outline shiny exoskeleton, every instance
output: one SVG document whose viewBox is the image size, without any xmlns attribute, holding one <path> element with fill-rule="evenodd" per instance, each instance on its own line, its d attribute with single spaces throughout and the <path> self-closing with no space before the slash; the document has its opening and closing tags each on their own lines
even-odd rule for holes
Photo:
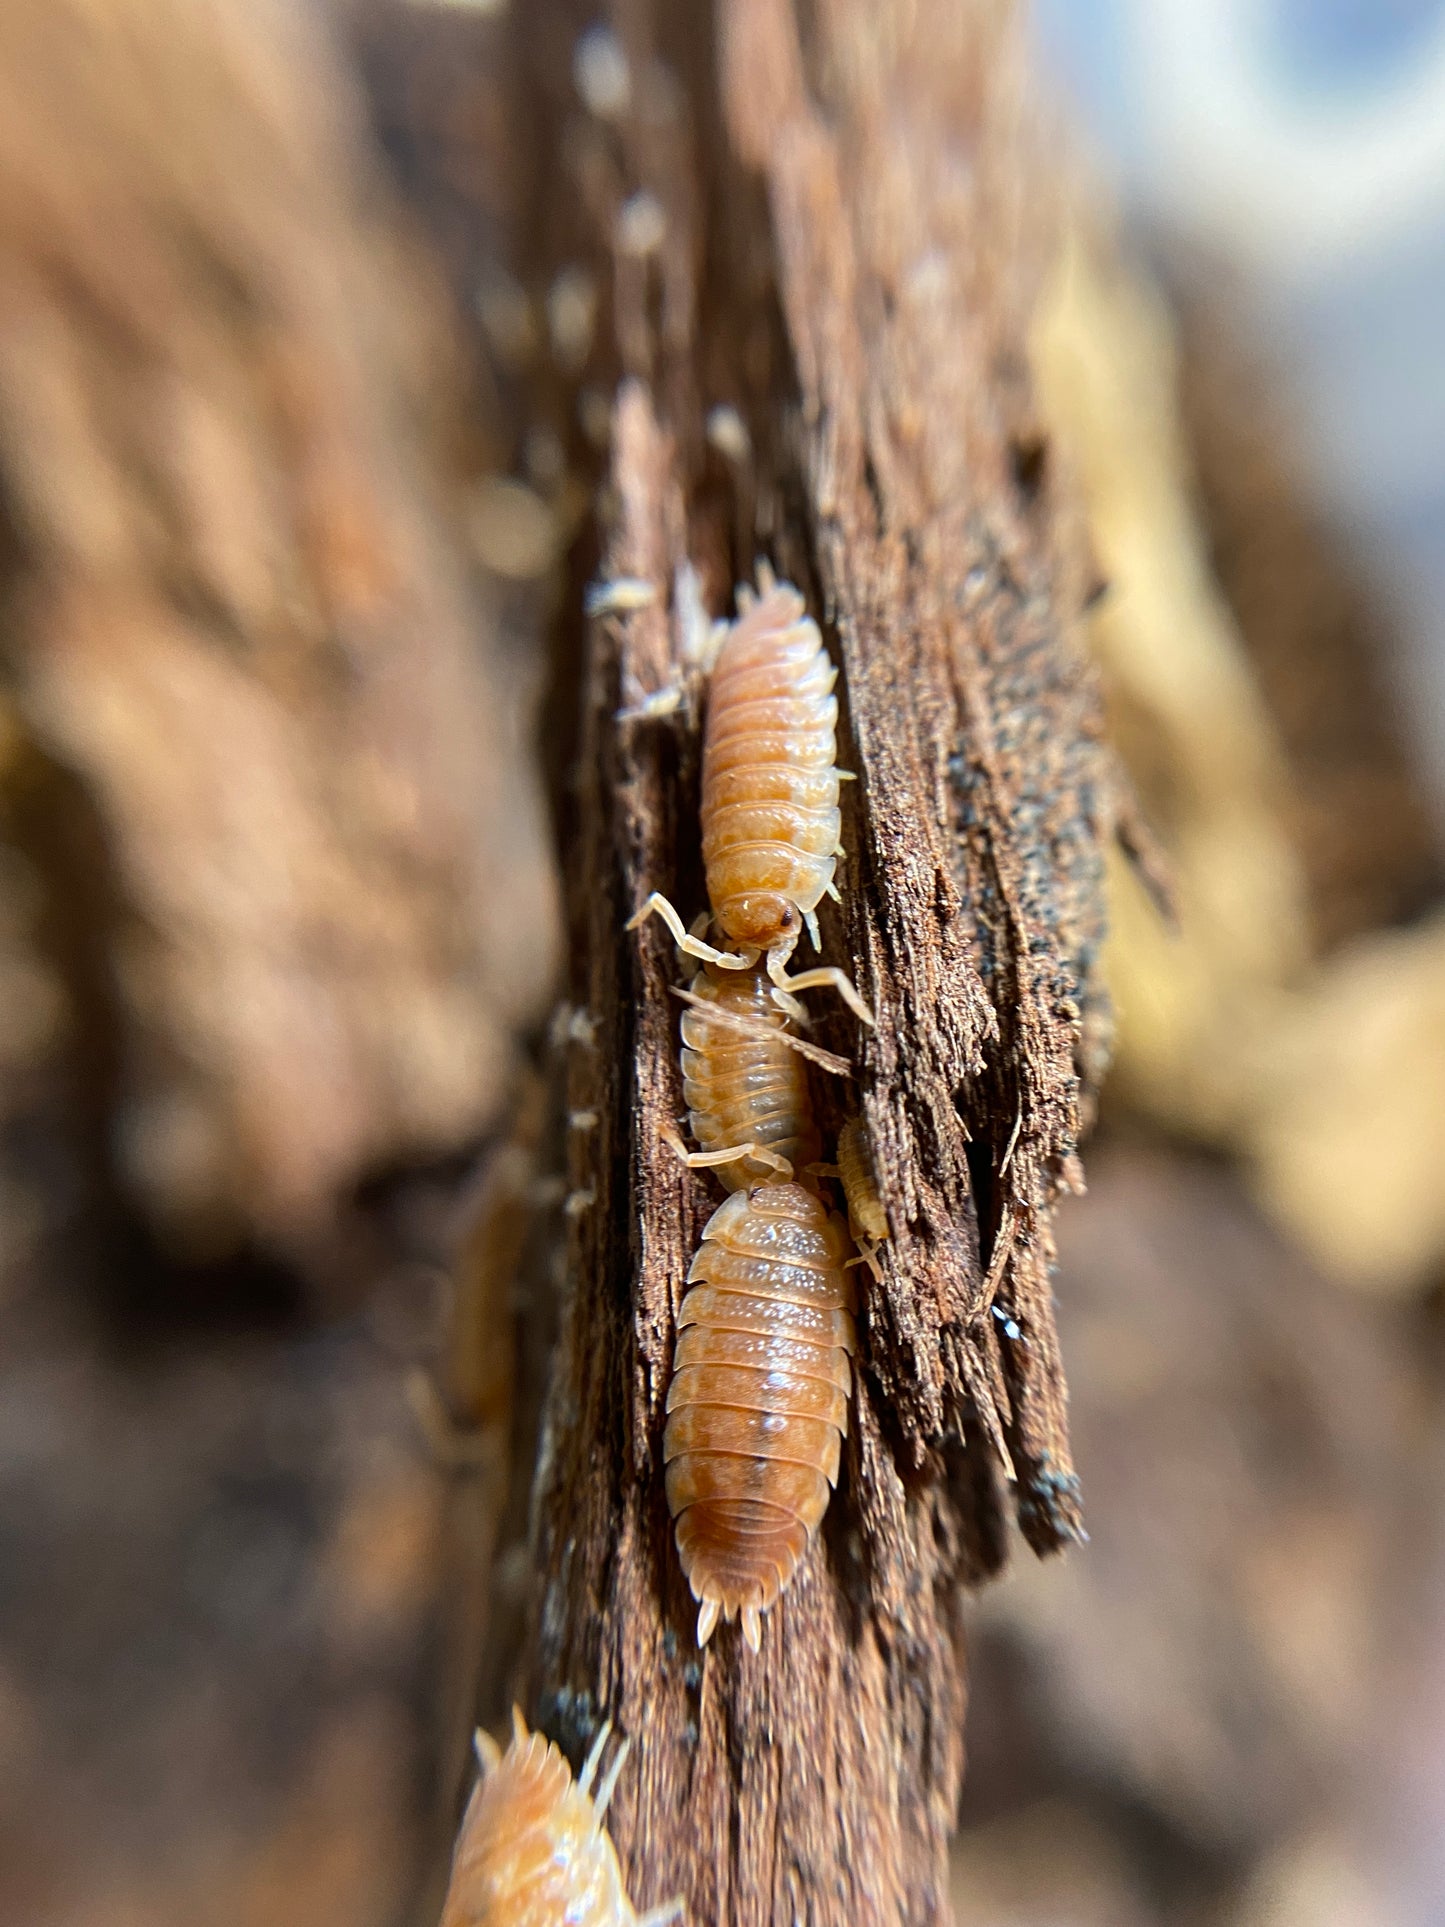
<svg viewBox="0 0 1445 1927">
<path fill-rule="evenodd" d="M 708 1007 L 686 1009 L 681 1021 L 683 1079 L 691 1132 L 701 1150 L 688 1161 L 712 1166 L 726 1189 L 733 1190 L 780 1177 L 789 1178 L 820 1158 L 821 1142 L 813 1117 L 806 1062 L 786 1041 L 789 1022 L 772 1000 L 770 984 L 760 964 L 745 972 L 731 972 L 709 964 L 695 976 L 690 990 Z M 748 1029 L 710 1019 L 709 1012 L 747 1021 Z"/>
<path fill-rule="evenodd" d="M 836 765 L 836 674 L 816 625 L 805 613 L 803 599 L 791 585 L 779 583 L 739 616 L 720 648 L 710 679 L 704 737 L 701 815 L 707 889 L 715 920 L 729 941 L 766 953 L 796 945 L 806 918 L 832 885 L 840 843 L 839 775 Z"/>
<path fill-rule="evenodd" d="M 609 1927 L 659 1927 L 682 1916 L 680 1900 L 639 1915 L 628 1898 L 604 1815 L 628 1746 L 622 1743 L 595 1801 L 590 1791 L 611 1726 L 604 1722 L 580 1776 L 574 1781 L 566 1758 L 541 1734 L 529 1733 L 519 1711 L 514 1711 L 514 1737 L 505 1754 L 485 1733 L 476 1736 L 483 1773 L 469 1801 L 457 1839 L 441 1927 Z"/>
<path fill-rule="evenodd" d="M 812 1189 L 785 1182 L 736 1192 L 711 1216 L 688 1275 L 689 1289 L 682 1303 L 664 1439 L 667 1495 L 682 1564 L 699 1605 L 698 1642 L 705 1645 L 719 1619 L 741 1618 L 744 1637 L 756 1652 L 761 1642 L 761 1617 L 788 1585 L 826 1510 L 848 1424 L 855 1303 L 845 1261 L 850 1247 L 845 1226 Z"/>
<path fill-rule="evenodd" d="M 701 811 L 702 848 L 712 919 L 737 952 L 722 951 L 685 930 L 673 905 L 654 891 L 632 922 L 659 913 L 687 953 L 726 969 L 750 969 L 761 956 L 782 1000 L 800 988 L 832 985 L 866 1023 L 874 1020 L 844 971 L 825 965 L 789 977 L 786 967 L 806 926 L 817 943 L 816 908 L 825 894 L 835 895 L 834 874 L 841 849 L 840 772 L 836 764 L 837 672 L 797 589 L 765 574 L 759 598 L 740 593 L 740 615 L 727 629 L 711 671 L 704 728 Z"/>
</svg>

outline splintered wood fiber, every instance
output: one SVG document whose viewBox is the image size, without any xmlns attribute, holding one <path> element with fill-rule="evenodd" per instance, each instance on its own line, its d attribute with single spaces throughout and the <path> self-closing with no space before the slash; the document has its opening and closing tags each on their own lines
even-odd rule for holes
<svg viewBox="0 0 1445 1927">
<path fill-rule="evenodd" d="M 577 56 L 591 11 L 556 3 L 452 33 L 447 73 L 431 72 L 454 187 L 467 99 L 483 102 L 516 199 L 491 210 L 510 274 L 550 323 L 545 365 L 514 377 L 596 489 L 555 641 L 561 699 L 552 749 L 567 871 L 570 1021 L 558 1026 L 566 1110 L 590 1121 L 569 1135 L 563 1325 L 532 1497 L 534 1583 L 521 1673 L 524 1710 L 579 1763 L 604 1712 L 638 1743 L 608 1818 L 639 1907 L 682 1893 L 696 1923 L 931 1922 L 946 1917 L 946 1853 L 962 1772 L 961 1590 L 1000 1568 L 1011 1516 L 1040 1553 L 1081 1530 L 1051 1294 L 1053 1204 L 1080 1180 L 1075 1144 L 1108 1048 L 1108 1012 L 1098 980 L 1101 845 L 1114 826 L 1114 785 L 1078 621 L 1091 577 L 1067 476 L 1058 471 L 1030 395 L 1023 347 L 1037 279 L 1051 244 L 1048 183 L 1010 19 L 993 5 L 721 0 L 712 11 L 629 0 Z M 846 1058 L 848 1074 L 812 1073 L 827 1157 L 851 1112 L 866 1116 L 891 1229 L 878 1282 L 862 1269 L 858 1377 L 838 1492 L 753 1657 L 732 1625 L 699 1654 L 662 1485 L 664 1406 L 684 1276 L 721 1187 L 675 1160 L 661 1134 L 686 1116 L 678 1061 L 679 967 L 661 923 L 623 927 L 653 888 L 690 919 L 704 904 L 698 809 L 701 691 L 689 651 L 762 557 L 799 586 L 841 671 L 840 763 L 859 779 L 845 787 L 841 908 L 823 904 L 823 958 L 848 970 L 879 1020 L 866 1033 L 830 993 L 809 993 L 814 1043 Z M 583 587 L 591 574 L 635 586 L 584 622 Z M 594 294 L 583 330 L 566 298 Z"/>
</svg>

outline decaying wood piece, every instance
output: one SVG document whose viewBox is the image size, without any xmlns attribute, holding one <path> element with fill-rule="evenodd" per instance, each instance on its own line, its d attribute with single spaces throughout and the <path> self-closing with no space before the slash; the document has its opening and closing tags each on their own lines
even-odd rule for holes
<svg viewBox="0 0 1445 1927">
<path fill-rule="evenodd" d="M 518 1371 L 514 1294 L 528 1239 L 537 1230 L 538 1153 L 546 1122 L 546 1090 L 540 1079 L 528 1073 L 518 1090 L 508 1130 L 490 1147 L 461 1204 L 451 1263 L 447 1343 L 434 1377 L 419 1370 L 410 1381 L 415 1406 L 447 1485 L 444 1519 L 446 1587 L 442 1604 L 438 1786 L 448 1803 L 470 1759 L 475 1722 L 473 1706 L 483 1651 L 489 1636 L 494 1558 L 506 1493 Z"/>
<path fill-rule="evenodd" d="M 171 1249 L 187 1260 L 217 1260 L 252 1242 L 319 1270 L 334 1262 L 337 1207 L 360 1178 L 396 1160 L 453 1148 L 493 1116 L 511 1080 L 514 1029 L 546 1008 L 556 915 L 536 779 L 510 712 L 514 701 L 447 526 L 446 463 L 427 430 L 463 393 L 434 288 L 404 247 L 319 23 L 283 6 L 22 0 L 0 20 L 0 484 L 4 505 L 5 686 L 65 975 L 96 1048 L 81 1072 L 123 1188 Z"/>
<path fill-rule="evenodd" d="M 836 0 L 801 17 L 786 0 L 720 0 L 713 19 L 632 0 L 614 20 L 629 87 L 573 92 L 568 36 L 589 24 L 558 4 L 527 20 L 541 142 L 572 165 L 591 240 L 554 215 L 537 231 L 568 243 L 611 290 L 586 378 L 620 377 L 601 512 L 602 575 L 644 585 L 588 625 L 569 890 L 574 951 L 568 1104 L 598 1121 L 571 1142 L 569 1295 L 533 1504 L 538 1603 L 525 1671 L 529 1715 L 580 1759 L 603 1713 L 641 1743 L 611 1823 L 639 1906 L 682 1890 L 696 1922 L 933 1921 L 945 1914 L 944 1854 L 961 1776 L 960 1588 L 1001 1564 L 1009 1509 L 1041 1551 L 1079 1531 L 1049 1284 L 1053 1199 L 1075 1182 L 1079 1104 L 1107 1049 L 1107 1018 L 1097 980 L 1100 852 L 1114 795 L 1075 621 L 1088 585 L 1067 496 L 1029 402 L 1022 341 L 1044 227 L 1011 27 L 991 7 Z M 659 925 L 626 936 L 625 921 L 655 887 L 689 915 L 703 903 L 697 810 L 700 694 L 688 647 L 761 553 L 801 587 L 844 674 L 840 760 L 860 777 L 845 799 L 842 911 L 824 914 L 825 959 L 850 969 L 880 1018 L 872 1035 L 820 995 L 816 1036 L 853 1063 L 848 1080 L 816 1074 L 826 1141 L 862 1102 L 892 1229 L 878 1284 L 862 1274 L 858 1387 L 838 1494 L 754 1658 L 731 1629 L 699 1655 L 663 1493 L 663 1408 L 685 1271 L 720 1191 L 665 1150 L 662 1132 L 683 1117 L 673 951 Z"/>
</svg>

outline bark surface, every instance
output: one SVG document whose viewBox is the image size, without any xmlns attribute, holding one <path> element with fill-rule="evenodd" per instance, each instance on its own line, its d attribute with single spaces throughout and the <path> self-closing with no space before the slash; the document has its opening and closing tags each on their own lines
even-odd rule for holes
<svg viewBox="0 0 1445 1927">
<path fill-rule="evenodd" d="M 317 22 L 271 4 L 22 1 L 0 19 L 0 549 L 0 836 L 35 867 L 48 910 L 47 954 L 73 1012 L 74 1053 L 93 1119 L 95 1162 L 175 1259 L 213 1265 L 249 1245 L 355 1289 L 339 1223 L 358 1180 L 400 1162 L 454 1149 L 498 1114 L 514 1073 L 514 1030 L 542 1015 L 556 948 L 555 898 L 538 784 L 514 721 L 519 679 L 474 593 L 454 509 L 463 467 L 454 426 L 465 391 L 439 291 L 420 251 L 405 242 L 341 65 Z"/>
<path fill-rule="evenodd" d="M 1054 1199 L 1077 1182 L 1076 1135 L 1108 1042 L 1098 978 L 1101 841 L 1111 828 L 1113 788 L 1077 620 L 1091 584 L 1065 477 L 1055 475 L 1027 385 L 1023 341 L 1049 219 L 1011 26 L 992 7 L 726 0 L 708 17 L 635 1 L 613 17 L 627 86 L 593 86 L 574 48 L 591 19 L 557 4 L 469 43 L 537 165 L 514 164 L 513 269 L 540 302 L 585 284 L 598 292 L 595 330 L 562 378 L 554 355 L 534 388 L 595 422 L 597 396 L 613 396 L 595 530 L 601 578 L 647 584 L 637 604 L 560 632 L 559 683 L 582 689 L 581 723 L 554 742 L 568 860 L 572 1015 L 563 1024 L 569 1133 L 566 1304 L 533 1501 L 534 1600 L 523 1672 L 526 1711 L 579 1760 L 603 1713 L 641 1741 L 609 1817 L 639 1907 L 683 1892 L 695 1922 L 931 1921 L 945 1916 L 945 1856 L 962 1770 L 961 1592 L 1003 1563 L 1010 1514 L 1040 1552 L 1080 1531 L 1050 1290 Z M 801 587 L 842 670 L 845 819 L 841 910 L 824 909 L 824 956 L 852 972 L 880 1020 L 868 1035 L 822 993 L 814 1035 L 853 1067 L 815 1080 L 828 1148 L 852 1109 L 867 1114 L 892 1227 L 880 1285 L 864 1278 L 858 1386 L 841 1483 L 823 1527 L 752 1657 L 733 1627 L 700 1655 L 663 1494 L 663 1407 L 685 1271 L 721 1190 L 665 1150 L 662 1129 L 685 1115 L 678 1060 L 678 966 L 660 924 L 626 935 L 628 915 L 657 887 L 689 918 L 703 905 L 698 819 L 701 689 L 689 652 L 761 555 Z M 557 431 L 585 472 L 578 413 L 562 411 Z M 684 699 L 667 713 L 642 713 L 649 698 L 676 686 Z M 591 554 L 584 538 L 569 607 L 577 610 Z"/>
</svg>

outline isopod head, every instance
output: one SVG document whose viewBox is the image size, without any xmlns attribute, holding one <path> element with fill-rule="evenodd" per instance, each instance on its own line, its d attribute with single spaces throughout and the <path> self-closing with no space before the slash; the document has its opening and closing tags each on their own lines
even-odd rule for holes
<svg viewBox="0 0 1445 1927">
<path fill-rule="evenodd" d="M 760 952 L 779 950 L 790 951 L 796 944 L 803 928 L 803 915 L 794 902 L 779 893 L 759 891 L 727 899 L 718 914 L 717 921 L 729 941 Z"/>
</svg>

